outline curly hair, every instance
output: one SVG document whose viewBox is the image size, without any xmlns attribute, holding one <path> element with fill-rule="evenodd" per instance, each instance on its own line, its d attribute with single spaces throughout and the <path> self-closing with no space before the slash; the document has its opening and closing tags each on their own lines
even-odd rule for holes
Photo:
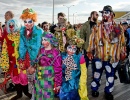
<svg viewBox="0 0 130 100">
<path fill-rule="evenodd" d="M 20 17 L 20 19 L 24 20 L 27 19 L 32 19 L 35 23 L 37 20 L 37 14 L 33 11 L 34 12 L 30 12 L 30 9 L 26 8 L 28 9 L 25 9 Z M 32 9 L 31 8 L 31 10 L 32 10 Z"/>
</svg>

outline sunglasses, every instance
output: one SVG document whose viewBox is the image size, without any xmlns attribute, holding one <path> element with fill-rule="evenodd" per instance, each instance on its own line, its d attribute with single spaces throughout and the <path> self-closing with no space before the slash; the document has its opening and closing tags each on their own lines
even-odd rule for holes
<svg viewBox="0 0 130 100">
<path fill-rule="evenodd" d="M 97 13 L 96 16 L 99 16 Z"/>
</svg>

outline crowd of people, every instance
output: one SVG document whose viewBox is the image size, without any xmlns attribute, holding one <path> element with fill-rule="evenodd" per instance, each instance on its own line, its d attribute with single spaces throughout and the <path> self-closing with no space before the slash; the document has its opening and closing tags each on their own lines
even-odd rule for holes
<svg viewBox="0 0 130 100">
<path fill-rule="evenodd" d="M 101 83 L 100 83 L 103 70 L 105 70 L 106 78 L 106 85 L 104 89 L 105 96 L 106 100 L 114 100 L 112 93 L 114 89 L 114 79 L 118 77 L 116 77 L 117 66 L 119 62 L 127 58 L 129 54 L 130 42 L 129 40 L 130 36 L 130 32 L 129 23 L 125 20 L 118 24 L 114 22 L 114 18 L 115 14 L 111 6 L 107 5 L 108 6 L 104 6 L 102 11 L 98 11 L 102 14 L 102 20 L 98 21 L 99 15 L 97 11 L 91 11 L 90 16 L 86 22 L 82 24 L 73 25 L 69 22 L 67 22 L 66 16 L 63 12 L 57 13 L 58 24 L 52 25 L 45 21 L 36 25 L 34 24 L 37 20 L 37 15 L 35 11 L 30 8 L 24 9 L 20 17 L 23 20 L 24 26 L 19 27 L 18 21 L 14 19 L 14 15 L 12 11 L 7 11 L 5 14 L 5 22 L 4 26 L 0 21 L 0 67 L 3 71 L 2 74 L 9 73 L 12 80 L 8 89 L 8 91 L 16 90 L 17 94 L 10 100 L 16 100 L 22 97 L 22 92 L 28 97 L 32 100 L 53 100 L 56 96 L 61 100 L 89 100 L 88 96 L 87 85 L 87 77 L 88 73 L 87 70 L 91 61 L 92 73 L 92 80 L 91 84 L 92 94 L 93 97 L 98 97 L 99 93 L 98 89 Z M 28 75 L 32 75 L 33 81 L 33 89 L 32 93 L 28 93 Z"/>
</svg>

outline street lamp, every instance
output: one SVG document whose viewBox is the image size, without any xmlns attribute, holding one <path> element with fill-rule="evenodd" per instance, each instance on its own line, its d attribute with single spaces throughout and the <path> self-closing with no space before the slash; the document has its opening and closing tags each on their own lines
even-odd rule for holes
<svg viewBox="0 0 130 100">
<path fill-rule="evenodd" d="M 73 13 L 73 26 L 74 24 L 74 15 L 78 12 L 74 12 L 76 13 Z"/>
<path fill-rule="evenodd" d="M 68 23 L 69 21 L 69 8 L 75 5 L 68 6 L 64 5 L 62 5 L 68 8 Z"/>
</svg>

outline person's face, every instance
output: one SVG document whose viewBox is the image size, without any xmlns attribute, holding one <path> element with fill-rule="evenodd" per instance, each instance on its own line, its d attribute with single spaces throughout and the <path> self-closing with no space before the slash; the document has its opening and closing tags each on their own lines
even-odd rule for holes
<svg viewBox="0 0 130 100">
<path fill-rule="evenodd" d="M 97 12 L 94 12 L 93 16 L 93 20 L 96 21 L 97 21 L 98 17 L 99 16 Z"/>
<path fill-rule="evenodd" d="M 58 23 L 64 23 L 65 19 L 63 16 L 59 16 L 58 19 Z"/>
<path fill-rule="evenodd" d="M 34 24 L 33 20 L 29 19 L 25 19 L 27 20 L 24 20 L 24 24 L 26 28 L 27 29 L 31 29 L 34 25 Z"/>
<path fill-rule="evenodd" d="M 5 13 L 5 20 L 7 21 L 11 19 L 11 17 L 9 13 Z"/>
<path fill-rule="evenodd" d="M 43 27 L 42 27 L 44 31 L 48 31 L 49 29 L 49 25 L 48 24 L 44 24 Z"/>
<path fill-rule="evenodd" d="M 68 55 L 72 55 L 75 54 L 77 49 L 75 45 L 71 45 L 67 46 L 67 53 Z"/>
<path fill-rule="evenodd" d="M 124 30 L 125 31 L 126 31 L 128 27 L 127 23 L 126 25 L 122 25 L 122 26 Z"/>
<path fill-rule="evenodd" d="M 103 20 L 104 22 L 108 22 L 109 19 L 111 19 L 111 12 L 109 11 L 103 11 L 102 14 Z"/>
<path fill-rule="evenodd" d="M 50 45 L 51 45 L 47 38 L 43 37 L 42 38 L 42 45 L 46 48 Z"/>
<path fill-rule="evenodd" d="M 12 23 L 9 23 L 9 28 L 11 32 L 14 32 L 14 23 L 10 22 Z"/>
</svg>

